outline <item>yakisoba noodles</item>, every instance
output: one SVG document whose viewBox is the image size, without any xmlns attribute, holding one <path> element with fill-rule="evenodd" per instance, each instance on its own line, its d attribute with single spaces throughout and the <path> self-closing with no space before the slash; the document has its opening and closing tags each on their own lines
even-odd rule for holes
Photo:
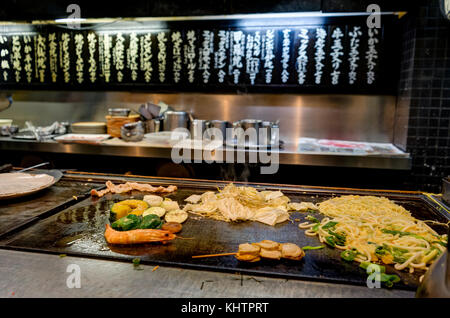
<svg viewBox="0 0 450 318">
<path fill-rule="evenodd" d="M 326 216 L 320 221 L 309 215 L 308 220 L 312 221 L 299 224 L 300 228 L 306 229 L 306 235 L 319 237 L 320 241 L 339 249 L 346 250 L 343 254 L 343 258 L 347 260 L 354 260 L 360 262 L 381 262 L 385 264 L 393 264 L 397 270 L 407 269 L 412 273 L 415 269 L 427 270 L 429 266 L 441 253 L 445 251 L 448 240 L 447 235 L 440 235 L 427 225 L 425 221 L 421 221 L 413 217 L 407 210 L 384 197 L 348 195 L 334 198 L 323 202 L 319 204 L 319 211 Z"/>
</svg>

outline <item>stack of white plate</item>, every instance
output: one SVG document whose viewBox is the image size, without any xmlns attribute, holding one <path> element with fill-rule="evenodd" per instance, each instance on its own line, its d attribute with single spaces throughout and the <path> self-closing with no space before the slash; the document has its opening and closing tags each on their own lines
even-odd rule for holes
<svg viewBox="0 0 450 318">
<path fill-rule="evenodd" d="M 106 123 L 102 122 L 79 122 L 71 125 L 71 127 L 72 133 L 79 134 L 105 134 L 106 132 Z"/>
<path fill-rule="evenodd" d="M 0 127 L 3 126 L 11 126 L 13 121 L 12 119 L 0 119 Z"/>
</svg>

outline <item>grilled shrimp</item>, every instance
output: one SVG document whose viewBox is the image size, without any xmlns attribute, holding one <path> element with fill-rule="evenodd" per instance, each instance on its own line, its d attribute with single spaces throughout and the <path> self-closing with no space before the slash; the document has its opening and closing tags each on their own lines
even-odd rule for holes
<svg viewBox="0 0 450 318">
<path fill-rule="evenodd" d="M 176 238 L 176 235 L 168 231 L 153 229 L 139 229 L 127 231 L 117 231 L 113 229 L 108 223 L 106 227 L 105 233 L 104 233 L 106 241 L 111 244 L 138 244 L 152 242 L 160 242 L 165 243 Z"/>
</svg>

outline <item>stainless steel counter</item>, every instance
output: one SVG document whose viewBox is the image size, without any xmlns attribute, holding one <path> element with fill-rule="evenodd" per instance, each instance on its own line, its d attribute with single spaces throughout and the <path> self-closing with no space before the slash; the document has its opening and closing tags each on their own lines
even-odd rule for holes
<svg viewBox="0 0 450 318">
<path fill-rule="evenodd" d="M 155 146 L 115 145 L 64 144 L 56 142 L 51 140 L 42 142 L 18 140 L 7 137 L 0 137 L 0 151 L 15 151 L 38 152 L 92 155 L 118 156 L 129 157 L 158 158 L 171 158 L 171 148 Z M 331 154 L 311 154 L 299 153 L 295 144 L 286 143 L 282 149 L 278 151 L 278 156 L 279 164 L 294 165 L 329 166 L 386 169 L 406 170 L 411 168 L 411 161 L 410 157 L 403 157 L 384 155 L 365 155 Z M 220 160 L 220 158 L 225 159 L 227 152 L 234 151 L 235 159 L 243 150 L 236 150 L 226 147 L 215 151 L 214 158 Z M 255 150 L 245 150 L 244 154 L 247 163 L 253 152 L 253 155 L 260 153 Z M 260 156 L 256 156 L 259 163 L 260 161 Z M 192 158 L 194 158 L 194 153 L 192 152 Z M 271 152 L 267 153 L 270 157 Z"/>
<path fill-rule="evenodd" d="M 229 298 L 233 297 L 248 298 L 262 298 L 337 297 L 359 298 L 376 297 L 394 297 L 409 298 L 414 297 L 414 292 L 401 290 L 375 289 L 359 286 L 280 279 L 244 275 L 192 270 L 162 266 L 153 271 L 155 267 L 150 265 L 141 265 L 141 270 L 134 270 L 132 262 L 116 262 L 68 256 L 62 258 L 56 255 L 5 250 L 0 250 L 0 297 L 18 298 L 27 297 L 144 297 L 172 297 L 189 299 L 206 297 L 215 298 Z M 79 266 L 80 272 L 80 288 L 68 288 L 67 281 L 73 270 L 73 264 Z"/>
<path fill-rule="evenodd" d="M 150 263 L 140 266 L 140 270 L 135 270 L 131 261 L 125 260 L 110 261 L 89 257 L 65 256 L 35 251 L 27 251 L 2 245 L 0 249 L 0 297 L 121 297 L 174 297 L 187 299 L 208 297 L 216 298 L 270 298 L 331 297 L 366 298 L 370 297 L 407 298 L 415 297 L 414 291 L 395 289 L 372 289 L 362 286 L 350 284 L 328 283 L 294 279 L 274 278 L 257 275 L 247 275 L 189 269 L 178 267 L 161 266 L 157 268 Z M 107 180 L 145 181 L 154 184 L 195 185 L 200 188 L 205 181 L 135 176 L 111 175 L 76 172 L 66 174 L 63 181 L 72 181 L 78 184 L 84 180 L 92 184 L 98 184 Z M 69 288 L 67 282 L 75 268 L 79 268 L 80 278 L 80 288 Z M 294 186 L 285 185 L 288 190 Z M 366 193 L 372 190 L 358 190 Z M 320 191 L 317 187 L 312 191 Z"/>
</svg>

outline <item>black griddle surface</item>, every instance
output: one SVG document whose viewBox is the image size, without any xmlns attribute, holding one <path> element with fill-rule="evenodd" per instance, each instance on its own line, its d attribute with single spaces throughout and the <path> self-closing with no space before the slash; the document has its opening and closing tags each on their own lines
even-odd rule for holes
<svg viewBox="0 0 450 318">
<path fill-rule="evenodd" d="M 145 264 L 159 264 L 206 270 L 210 270 L 296 279 L 302 279 L 359 285 L 366 285 L 367 273 L 358 267 L 358 263 L 347 263 L 340 258 L 341 250 L 326 247 L 320 250 L 306 251 L 306 256 L 300 261 L 282 260 L 278 261 L 264 260 L 254 263 L 239 262 L 234 256 L 192 259 L 193 255 L 236 252 L 240 243 L 255 242 L 267 239 L 279 242 L 292 242 L 302 247 L 307 245 L 314 246 L 322 245 L 316 237 L 309 237 L 304 234 L 304 230 L 298 228 L 298 221 L 286 222 L 273 227 L 256 222 L 229 223 L 195 216 L 191 214 L 183 226 L 178 238 L 164 245 L 158 243 L 130 246 L 107 245 L 103 235 L 105 226 L 108 222 L 109 210 L 112 204 L 121 200 L 133 198 L 142 200 L 144 193 L 134 192 L 127 195 L 109 194 L 99 199 L 89 198 L 69 208 L 36 223 L 27 228 L 4 239 L 0 243 L 5 248 L 38 251 L 70 255 L 129 261 L 137 257 Z M 447 217 L 440 213 L 424 200 L 419 197 L 396 195 L 390 198 L 410 211 L 416 217 L 423 220 L 430 219 L 447 223 Z M 334 195 L 330 192 L 319 191 L 315 193 L 283 189 L 282 191 L 294 202 L 308 201 L 316 203 L 329 199 Z M 387 273 L 395 273 L 401 277 L 402 281 L 393 288 L 416 289 L 421 272 L 412 274 L 397 271 L 391 266 L 386 266 Z M 209 188 L 179 187 L 178 192 L 166 196 L 178 201 L 181 205 L 188 196 L 195 193 L 201 194 L 207 190 L 217 190 L 212 186 Z M 302 223 L 307 215 L 314 215 L 321 219 L 320 213 L 296 213 L 291 214 L 291 220 L 299 219 Z M 434 229 L 441 233 L 444 229 L 438 226 Z"/>
<path fill-rule="evenodd" d="M 74 196 L 79 198 L 91 189 L 99 186 L 98 184 L 69 181 L 62 179 L 50 187 L 30 195 L 12 199 L 0 200 L 0 236 L 19 226 L 38 218 L 49 211 L 70 201 L 74 200 Z"/>
</svg>

